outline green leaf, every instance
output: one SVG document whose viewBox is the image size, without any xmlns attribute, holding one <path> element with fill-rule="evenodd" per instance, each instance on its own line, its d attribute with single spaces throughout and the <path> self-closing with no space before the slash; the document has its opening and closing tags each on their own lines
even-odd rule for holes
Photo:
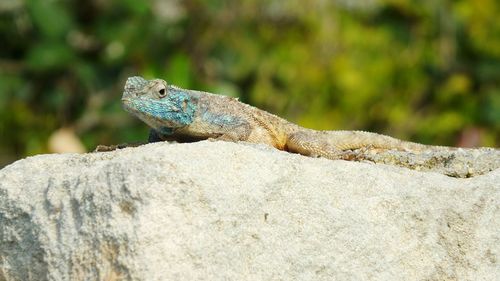
<svg viewBox="0 0 500 281">
<path fill-rule="evenodd" d="M 150 2 L 146 1 L 126 0 L 122 2 L 120 3 L 122 3 L 131 11 L 136 14 L 140 15 L 146 13 L 149 9 L 149 3 Z"/>
<path fill-rule="evenodd" d="M 42 71 L 46 71 L 52 69 L 59 69 L 67 66 L 71 66 L 75 58 L 74 54 L 71 48 L 64 44 L 58 43 L 47 42 L 45 43 L 41 43 L 31 48 L 27 56 L 27 63 L 28 67 L 34 70 Z"/>
<path fill-rule="evenodd" d="M 490 90 L 488 93 L 487 97 L 487 101 L 484 106 L 483 117 L 486 121 L 487 122 L 493 125 L 493 127 L 500 128 L 500 90 Z"/>
<path fill-rule="evenodd" d="M 59 38 L 64 37 L 71 28 L 72 24 L 71 19 L 66 9 L 61 6 L 59 1 L 37 0 L 28 0 L 27 3 L 27 7 L 31 15 L 34 25 L 38 28 L 44 37 L 55 38 Z"/>
<path fill-rule="evenodd" d="M 172 57 L 168 65 L 168 67 L 165 73 L 165 78 L 168 79 L 168 82 L 183 87 L 188 87 L 191 85 L 192 77 L 192 72 L 189 59 L 185 54 L 177 54 Z"/>
</svg>

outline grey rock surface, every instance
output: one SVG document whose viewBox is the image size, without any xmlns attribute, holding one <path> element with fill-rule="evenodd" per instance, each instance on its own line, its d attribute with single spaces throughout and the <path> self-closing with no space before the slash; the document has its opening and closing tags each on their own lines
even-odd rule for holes
<svg viewBox="0 0 500 281">
<path fill-rule="evenodd" d="M 377 153 L 369 153 L 363 154 L 363 160 L 378 163 L 390 164 L 422 171 L 431 171 L 454 177 L 463 178 L 472 177 L 484 174 L 500 168 L 500 149 L 490 148 L 475 148 L 473 149 L 463 148 L 450 149 L 437 149 L 428 150 L 416 153 L 390 150 Z"/>
<path fill-rule="evenodd" d="M 0 280 L 500 280 L 500 169 L 473 178 L 461 179 L 430 172 L 422 172 L 386 165 L 310 158 L 278 151 L 263 146 L 204 141 L 190 144 L 158 143 L 106 153 L 43 155 L 18 161 L 0 171 Z"/>
</svg>

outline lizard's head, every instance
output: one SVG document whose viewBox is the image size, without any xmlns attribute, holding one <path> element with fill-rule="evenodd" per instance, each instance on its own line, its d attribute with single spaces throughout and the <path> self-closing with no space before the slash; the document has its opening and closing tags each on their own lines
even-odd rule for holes
<svg viewBox="0 0 500 281">
<path fill-rule="evenodd" d="M 189 125 L 193 122 L 197 100 L 185 90 L 173 86 L 169 86 L 164 80 L 160 79 L 147 80 L 141 77 L 135 76 L 127 79 L 122 98 L 122 102 L 125 109 L 135 115 L 152 128 L 161 132 L 167 132 L 173 129 Z"/>
</svg>

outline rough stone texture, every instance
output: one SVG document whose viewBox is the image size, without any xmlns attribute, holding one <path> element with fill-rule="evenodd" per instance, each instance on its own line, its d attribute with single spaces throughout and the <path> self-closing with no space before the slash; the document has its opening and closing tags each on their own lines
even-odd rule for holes
<svg viewBox="0 0 500 281">
<path fill-rule="evenodd" d="M 190 144 L 159 143 L 107 153 L 44 155 L 21 160 L 0 171 L 0 280 L 500 280 L 500 169 L 468 179 L 458 179 L 431 172 L 422 172 L 386 165 L 310 158 L 278 151 L 261 146 L 206 141 Z"/>
<path fill-rule="evenodd" d="M 439 150 L 433 149 L 415 153 L 400 151 L 390 150 L 377 153 L 368 153 L 362 154 L 363 160 L 370 161 L 376 163 L 381 163 L 401 166 L 417 170 L 438 172 L 449 176 L 463 178 L 472 177 L 490 172 L 493 170 L 500 168 L 500 149 L 488 148 L 467 149 L 463 148 L 449 150 L 445 149 Z"/>
</svg>

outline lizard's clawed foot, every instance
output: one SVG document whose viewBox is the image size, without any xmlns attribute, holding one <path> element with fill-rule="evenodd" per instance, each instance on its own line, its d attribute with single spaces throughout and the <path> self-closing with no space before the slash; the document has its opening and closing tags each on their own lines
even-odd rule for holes
<svg viewBox="0 0 500 281">
<path fill-rule="evenodd" d="M 95 148 L 93 152 L 107 152 L 116 150 L 125 148 L 129 146 L 128 144 L 118 144 L 116 145 L 99 145 Z"/>
<path fill-rule="evenodd" d="M 108 152 L 112 151 L 129 147 L 136 147 L 141 145 L 144 143 L 136 143 L 132 144 L 124 143 L 123 144 L 111 145 L 99 145 L 95 148 L 93 152 Z"/>
<path fill-rule="evenodd" d="M 97 147 L 92 151 L 95 152 L 106 152 L 113 151 L 119 149 L 118 146 L 119 145 L 97 145 Z"/>
</svg>

